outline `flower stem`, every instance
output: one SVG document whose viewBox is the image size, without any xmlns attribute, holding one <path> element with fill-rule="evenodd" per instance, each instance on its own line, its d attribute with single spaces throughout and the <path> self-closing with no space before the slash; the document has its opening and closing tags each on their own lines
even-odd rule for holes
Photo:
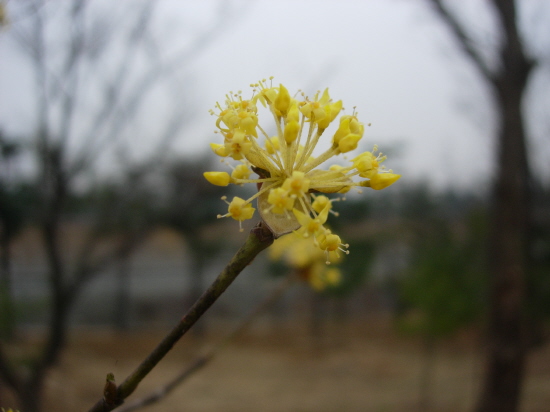
<svg viewBox="0 0 550 412">
<path fill-rule="evenodd" d="M 261 223 L 252 229 L 245 243 L 239 250 L 220 274 L 210 286 L 181 319 L 171 331 L 126 379 L 123 383 L 118 386 L 114 397 L 102 398 L 88 412 L 105 412 L 110 411 L 121 405 L 124 401 L 137 387 L 145 377 L 160 361 L 221 295 L 236 278 L 243 269 L 262 251 L 273 243 L 273 235 L 266 226 Z"/>
</svg>

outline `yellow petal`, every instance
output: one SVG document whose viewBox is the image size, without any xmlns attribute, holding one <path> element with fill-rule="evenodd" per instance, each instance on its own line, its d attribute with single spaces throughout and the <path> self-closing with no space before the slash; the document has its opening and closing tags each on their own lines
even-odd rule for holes
<svg viewBox="0 0 550 412">
<path fill-rule="evenodd" d="M 340 123 L 339 127 L 335 133 L 333 137 L 333 143 L 338 144 L 340 140 L 346 136 L 351 132 L 349 127 L 350 119 L 348 116 L 344 116 L 340 118 Z"/>
<path fill-rule="evenodd" d="M 348 134 L 348 135 L 341 139 L 340 140 L 338 144 L 339 150 L 340 148 L 341 153 L 346 153 L 348 152 L 356 149 L 358 143 L 361 138 L 361 136 L 357 134 Z"/>
<path fill-rule="evenodd" d="M 302 226 L 307 226 L 311 220 L 312 220 L 310 216 L 296 209 L 293 209 L 293 213 L 300 224 Z"/>
<path fill-rule="evenodd" d="M 290 108 L 286 117 L 287 122 L 296 121 L 298 122 L 300 118 L 299 119 L 299 114 L 300 112 L 296 103 L 294 100 Z"/>
<path fill-rule="evenodd" d="M 225 145 L 220 144 L 210 143 L 210 146 L 213 152 L 217 155 L 222 157 L 226 157 L 228 154 L 226 150 Z"/>
<path fill-rule="evenodd" d="M 312 207 L 314 211 L 318 213 L 322 212 L 324 208 L 328 205 L 330 211 L 331 205 L 330 199 L 326 196 L 322 195 L 318 195 L 317 197 L 316 195 L 314 202 L 312 203 Z"/>
<path fill-rule="evenodd" d="M 248 203 L 243 199 L 239 197 L 234 197 L 232 201 L 229 205 L 228 210 L 229 215 L 234 219 L 240 221 L 251 219 L 253 215 L 255 210 L 250 203 Z"/>
<path fill-rule="evenodd" d="M 249 179 L 251 172 L 245 164 L 239 164 L 241 165 L 237 165 L 231 174 L 232 179 Z"/>
</svg>

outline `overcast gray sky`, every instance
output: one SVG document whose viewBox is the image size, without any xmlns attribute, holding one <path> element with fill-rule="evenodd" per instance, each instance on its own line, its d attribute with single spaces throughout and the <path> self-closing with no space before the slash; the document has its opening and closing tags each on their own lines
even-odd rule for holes
<svg viewBox="0 0 550 412">
<path fill-rule="evenodd" d="M 461 186 L 484 180 L 491 169 L 493 121 L 486 93 L 472 68 L 456 50 L 450 36 L 424 0 L 350 0 L 338 1 L 320 0 L 284 1 L 261 1 L 235 2 L 241 11 L 229 14 L 221 35 L 199 55 L 191 65 L 185 67 L 182 74 L 193 81 L 192 97 L 195 114 L 193 122 L 178 138 L 174 145 L 177 150 L 200 151 L 219 138 L 213 133 L 215 120 L 208 113 L 216 101 L 223 101 L 226 92 L 242 90 L 245 97 L 249 94 L 249 84 L 273 75 L 275 84 L 284 83 L 291 92 L 301 88 L 310 94 L 328 86 L 334 100 L 342 99 L 348 113 L 356 106 L 361 121 L 373 124 L 366 130 L 362 148 L 367 151 L 376 143 L 382 151 L 387 148 L 397 152 L 386 164 L 404 176 L 402 182 L 427 178 L 437 186 L 451 183 Z M 0 36 L 0 126 L 11 132 L 27 132 L 29 127 L 31 78 L 23 67 L 25 61 L 14 56 L 7 29 Z M 156 21 L 158 31 L 172 37 L 169 44 L 177 44 L 172 36 L 181 36 L 182 41 L 192 41 L 193 35 L 214 21 L 218 1 L 161 1 Z M 482 0 L 468 0 L 462 15 L 481 33 L 480 39 L 490 42 L 495 31 Z M 155 119 L 154 108 L 160 106 L 151 101 L 151 118 Z"/>
</svg>

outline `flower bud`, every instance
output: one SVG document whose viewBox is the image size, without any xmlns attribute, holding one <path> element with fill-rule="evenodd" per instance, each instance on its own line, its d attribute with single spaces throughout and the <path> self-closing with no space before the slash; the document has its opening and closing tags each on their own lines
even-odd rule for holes
<svg viewBox="0 0 550 412">
<path fill-rule="evenodd" d="M 361 182 L 361 186 L 367 187 L 371 187 L 372 189 L 379 190 L 383 189 L 391 185 L 397 181 L 401 176 L 396 174 L 390 173 L 379 173 L 371 177 L 369 181 Z"/>
<path fill-rule="evenodd" d="M 204 172 L 203 174 L 207 181 L 211 183 L 212 184 L 219 186 L 227 186 L 230 182 L 231 179 L 228 173 L 224 172 Z"/>
<path fill-rule="evenodd" d="M 278 113 L 276 113 L 280 116 L 286 116 L 288 110 L 290 105 L 290 99 L 291 101 L 290 95 L 287 89 L 280 83 L 279 92 L 274 102 L 274 107 Z"/>
<path fill-rule="evenodd" d="M 350 120 L 349 116 L 343 116 L 340 121 L 340 123 L 339 127 L 335 133 L 333 137 L 333 142 L 334 144 L 338 144 L 340 140 L 341 139 L 351 133 L 350 127 L 349 126 Z"/>
<path fill-rule="evenodd" d="M 299 123 L 296 121 L 291 121 L 285 126 L 284 133 L 284 138 L 287 144 L 291 144 L 297 137 L 299 133 L 300 127 Z"/>
<path fill-rule="evenodd" d="M 341 139 L 340 140 L 338 144 L 339 150 L 340 148 L 341 153 L 346 153 L 348 152 L 356 149 L 358 143 L 361 138 L 361 136 L 356 134 L 348 134 L 348 135 Z"/>
</svg>

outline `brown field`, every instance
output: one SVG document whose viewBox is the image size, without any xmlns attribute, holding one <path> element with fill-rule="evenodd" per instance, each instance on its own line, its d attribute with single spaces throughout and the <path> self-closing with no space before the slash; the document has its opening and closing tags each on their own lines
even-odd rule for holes
<svg viewBox="0 0 550 412">
<path fill-rule="evenodd" d="M 305 324 L 292 326 L 266 318 L 246 334 L 234 340 L 216 355 L 212 362 L 191 377 L 161 402 L 141 410 L 152 411 L 227 412 L 288 411 L 304 412 L 363 411 L 428 411 L 448 412 L 471 411 L 476 398 L 481 370 L 477 339 L 467 334 L 437 343 L 433 352 L 434 366 L 428 392 L 428 404 L 421 402 L 422 373 L 426 358 L 420 339 L 397 336 L 387 321 L 373 319 L 355 323 L 326 325 L 320 337 L 314 339 Z M 165 331 L 133 332 L 128 333 L 82 330 L 71 334 L 70 342 L 61 363 L 48 377 L 45 412 L 85 411 L 100 398 L 106 372 L 112 372 L 121 381 L 157 343 Z M 187 335 L 173 351 L 145 380 L 128 401 L 141 397 L 176 374 L 207 345 L 220 340 L 224 333 L 212 333 L 214 327 L 210 325 L 210 332 L 201 340 Z M 541 412 L 550 410 L 550 349 L 548 345 L 532 353 L 529 359 L 528 373 L 521 411 L 526 412 Z"/>
</svg>

